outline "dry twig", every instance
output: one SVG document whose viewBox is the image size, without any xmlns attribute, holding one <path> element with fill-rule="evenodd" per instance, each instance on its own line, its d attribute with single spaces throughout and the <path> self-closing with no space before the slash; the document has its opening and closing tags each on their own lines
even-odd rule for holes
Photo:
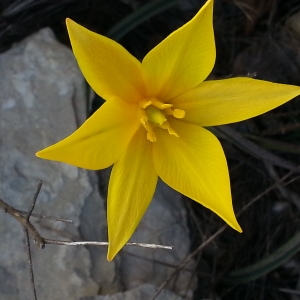
<svg viewBox="0 0 300 300">
<path fill-rule="evenodd" d="M 53 217 L 46 216 L 38 214 L 33 214 L 38 195 L 40 191 L 42 186 L 41 180 L 39 183 L 28 212 L 21 211 L 16 209 L 10 205 L 5 202 L 4 200 L 0 199 L 0 209 L 7 213 L 23 226 L 25 234 L 25 238 L 27 249 L 28 260 L 30 269 L 30 277 L 34 298 L 32 299 L 37 300 L 36 290 L 34 280 L 34 276 L 30 246 L 30 242 L 29 235 L 33 237 L 35 243 L 38 249 L 43 249 L 46 244 L 58 245 L 77 246 L 108 246 L 108 242 L 86 241 L 65 241 L 48 239 L 41 236 L 37 230 L 34 226 L 30 221 L 31 216 L 50 219 L 65 222 L 72 223 L 72 221 L 70 220 Z M 159 249 L 166 249 L 170 250 L 174 247 L 168 246 L 155 244 L 137 243 L 126 243 L 126 246 L 136 246 L 148 248 Z"/>
</svg>

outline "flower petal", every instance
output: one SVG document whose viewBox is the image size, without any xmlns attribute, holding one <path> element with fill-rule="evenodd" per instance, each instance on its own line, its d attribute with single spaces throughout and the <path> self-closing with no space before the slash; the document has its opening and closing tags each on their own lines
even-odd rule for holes
<svg viewBox="0 0 300 300">
<path fill-rule="evenodd" d="M 83 168 L 95 170 L 105 168 L 113 164 L 121 155 L 127 146 L 130 140 L 140 125 L 137 115 L 138 111 L 137 107 L 119 99 L 106 102 L 78 129 L 72 134 L 63 140 L 36 153 L 36 157 L 63 162 Z"/>
<path fill-rule="evenodd" d="M 146 55 L 142 62 L 142 67 L 145 72 L 145 80 L 148 86 L 147 97 L 159 97 L 163 100 L 168 100 L 196 86 L 207 78 L 212 69 L 215 62 L 215 46 L 212 19 L 213 9 L 213 0 L 208 0 L 195 17 L 180 28 L 172 33 Z"/>
<path fill-rule="evenodd" d="M 93 32 L 79 25 L 70 19 L 67 19 L 66 22 L 74 54 L 78 62 L 80 68 L 84 76 L 95 92 L 106 100 L 113 96 L 117 96 L 129 102 L 137 102 L 144 93 L 144 85 L 141 73 L 141 63 L 119 44 L 108 38 Z"/>
<path fill-rule="evenodd" d="M 180 137 L 175 137 L 166 133 L 165 130 L 161 130 L 157 129 L 156 134 L 157 139 L 153 146 L 153 153 L 154 165 L 158 175 L 162 180 L 174 189 L 196 201 L 213 211 L 228 223 L 234 229 L 241 231 L 240 227 L 236 220 L 233 209 L 232 204 L 228 171 L 226 160 L 223 150 L 219 142 L 215 136 L 205 129 L 195 125 L 176 120 L 170 122 L 171 126 Z"/>
<path fill-rule="evenodd" d="M 109 237 L 108 260 L 112 260 L 124 245 L 130 238 L 142 218 L 152 199 L 157 182 L 158 177 L 153 166 L 152 155 L 152 143 L 147 140 L 146 132 L 142 127 L 133 137 L 129 144 L 125 154 L 121 158 L 113 167 L 110 179 L 108 191 L 108 206 L 107 210 L 108 218 L 108 235 Z"/>
<path fill-rule="evenodd" d="M 202 126 L 213 126 L 231 123 L 241 121 L 264 113 L 279 106 L 300 94 L 300 87 L 289 85 L 273 83 L 265 81 L 248 78 L 234 78 L 230 79 L 209 81 L 204 82 L 192 90 L 177 97 L 172 102 L 176 107 L 185 110 L 186 114 L 184 120 Z"/>
</svg>

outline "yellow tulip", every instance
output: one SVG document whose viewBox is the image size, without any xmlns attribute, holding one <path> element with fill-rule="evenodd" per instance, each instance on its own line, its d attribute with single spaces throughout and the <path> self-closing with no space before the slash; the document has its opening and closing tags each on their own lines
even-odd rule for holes
<svg viewBox="0 0 300 300">
<path fill-rule="evenodd" d="M 37 157 L 63 162 L 83 168 L 95 170 L 113 166 L 109 182 L 107 211 L 109 244 L 108 259 L 112 260 L 132 235 L 150 203 L 159 177 L 169 186 L 213 211 L 232 227 L 241 232 L 233 211 L 228 170 L 225 155 L 218 139 L 204 127 L 238 122 L 266 112 L 286 102 L 300 94 L 300 87 L 285 85 L 247 78 L 205 81 L 215 64 L 215 45 L 213 27 L 213 0 L 208 0 L 193 19 L 171 34 L 147 54 L 141 63 L 119 44 L 108 38 L 90 31 L 67 18 L 67 26 L 74 54 L 86 79 L 95 92 L 107 101 L 78 129 L 63 140 L 38 152 Z"/>
</svg>

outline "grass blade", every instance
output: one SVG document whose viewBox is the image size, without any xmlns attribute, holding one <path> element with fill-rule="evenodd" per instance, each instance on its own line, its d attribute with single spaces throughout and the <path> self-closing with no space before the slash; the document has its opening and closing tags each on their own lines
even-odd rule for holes
<svg viewBox="0 0 300 300">
<path fill-rule="evenodd" d="M 242 283 L 254 280 L 264 275 L 280 266 L 291 258 L 300 251 L 300 232 L 297 232 L 293 237 L 271 254 L 265 258 L 248 267 L 231 272 L 225 280 L 236 283 Z"/>
<path fill-rule="evenodd" d="M 115 41 L 119 41 L 123 37 L 130 31 L 136 27 L 150 18 L 177 4 L 179 0 L 170 0 L 166 1 L 164 0 L 154 0 L 142 6 L 119 22 L 108 31 L 106 35 L 107 36 L 115 40 Z"/>
</svg>

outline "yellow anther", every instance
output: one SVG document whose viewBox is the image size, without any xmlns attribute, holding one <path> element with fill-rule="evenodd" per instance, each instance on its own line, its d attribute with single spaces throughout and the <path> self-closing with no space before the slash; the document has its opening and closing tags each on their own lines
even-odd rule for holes
<svg viewBox="0 0 300 300">
<path fill-rule="evenodd" d="M 168 108 L 164 110 L 166 115 L 170 115 L 174 116 L 174 117 L 179 119 L 184 118 L 185 114 L 185 111 L 180 109 L 174 109 L 174 110 L 170 108 Z"/>
<path fill-rule="evenodd" d="M 156 137 L 153 131 L 151 132 L 147 131 L 147 139 L 151 141 L 151 142 L 155 142 L 156 141 Z"/>
<path fill-rule="evenodd" d="M 167 104 L 160 101 L 156 98 L 149 98 L 142 100 L 139 104 L 140 112 L 140 116 L 139 118 L 141 123 L 147 132 L 147 139 L 152 142 L 156 141 L 155 131 L 155 127 L 157 126 L 168 131 L 169 134 L 178 137 L 180 136 L 172 129 L 167 117 L 172 115 L 174 118 L 181 119 L 185 117 L 185 111 L 180 109 L 173 109 L 173 104 Z"/>
<path fill-rule="evenodd" d="M 164 129 L 168 130 L 168 132 L 169 134 L 174 136 L 179 137 L 179 136 L 171 127 L 169 123 L 170 122 L 165 122 L 165 123 L 159 126 L 160 127 Z"/>
<path fill-rule="evenodd" d="M 169 108 L 173 106 L 172 104 L 166 104 L 154 98 L 155 99 L 151 99 L 152 105 L 160 109 L 165 109 Z"/>
<path fill-rule="evenodd" d="M 154 131 L 153 132 L 153 127 L 150 122 L 149 122 L 147 117 L 144 111 L 140 112 L 142 113 L 142 117 L 141 116 L 140 121 L 144 128 L 146 129 L 147 133 L 147 139 L 151 141 L 151 142 L 155 142 L 156 141 L 156 137 Z M 144 118 L 143 116 L 144 114 L 145 116 Z"/>
<path fill-rule="evenodd" d="M 180 119 L 184 118 L 185 114 L 185 111 L 180 109 L 174 109 L 173 114 L 174 117 Z"/>
<path fill-rule="evenodd" d="M 152 104 L 151 100 L 143 100 L 139 102 L 139 107 L 143 109 L 145 109 Z"/>
</svg>

